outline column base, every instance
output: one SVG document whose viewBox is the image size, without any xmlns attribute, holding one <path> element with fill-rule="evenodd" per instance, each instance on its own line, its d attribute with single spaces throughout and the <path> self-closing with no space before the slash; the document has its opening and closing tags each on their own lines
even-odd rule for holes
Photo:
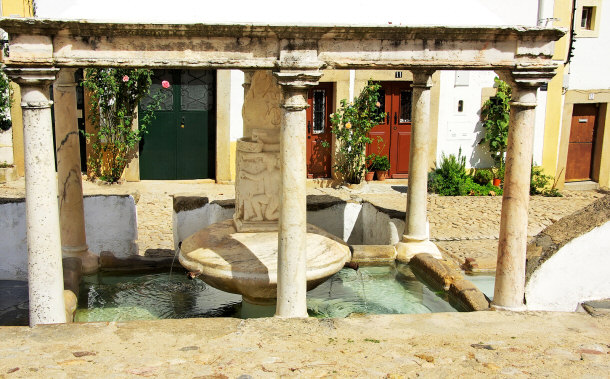
<svg viewBox="0 0 610 379">
<path fill-rule="evenodd" d="M 527 311 L 527 307 L 526 306 L 522 304 L 518 306 L 500 306 L 492 303 L 490 307 L 492 309 L 490 310 L 499 311 L 503 311 L 522 312 Z"/>
<path fill-rule="evenodd" d="M 99 269 L 99 256 L 89 251 L 86 245 L 84 250 L 80 248 L 62 247 L 62 254 L 63 258 L 72 257 L 81 259 L 82 264 L 82 274 L 86 275 L 96 273 Z"/>
<path fill-rule="evenodd" d="M 411 259 L 411 258 L 417 254 L 423 253 L 427 253 L 431 255 L 437 259 L 443 259 L 441 254 L 436 245 L 427 239 L 415 241 L 411 240 L 407 240 L 403 237 L 403 241 L 397 243 L 395 247 L 396 247 L 397 253 L 396 260 L 403 263 L 408 263 Z"/>
</svg>

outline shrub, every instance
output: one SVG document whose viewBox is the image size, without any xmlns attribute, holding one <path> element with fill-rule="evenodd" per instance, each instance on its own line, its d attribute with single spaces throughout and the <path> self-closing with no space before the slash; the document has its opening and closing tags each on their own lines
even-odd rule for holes
<svg viewBox="0 0 610 379">
<path fill-rule="evenodd" d="M 547 197 L 562 197 L 563 195 L 558 191 L 556 187 L 556 183 L 554 182 L 551 188 L 547 188 L 547 187 L 553 178 L 552 176 L 543 174 L 543 171 L 541 167 L 532 166 L 531 170 L 530 191 L 530 195 L 538 195 L 540 194 Z"/>
<path fill-rule="evenodd" d="M 476 196 L 501 195 L 503 190 L 488 183 L 491 179 L 484 185 L 476 183 L 466 170 L 466 157 L 461 155 L 461 148 L 457 157 L 452 154 L 447 157 L 442 153 L 440 165 L 434 171 L 430 172 L 428 180 L 428 190 L 443 196 Z"/>
<path fill-rule="evenodd" d="M 494 175 L 490 170 L 486 169 L 477 169 L 473 177 L 474 182 L 483 186 L 485 186 L 489 184 L 493 179 Z"/>
</svg>

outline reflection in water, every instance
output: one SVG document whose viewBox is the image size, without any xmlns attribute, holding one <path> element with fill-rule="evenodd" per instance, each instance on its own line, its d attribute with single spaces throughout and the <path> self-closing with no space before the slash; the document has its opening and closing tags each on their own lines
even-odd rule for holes
<svg viewBox="0 0 610 379">
<path fill-rule="evenodd" d="M 457 311 L 422 283 L 417 280 L 406 265 L 391 266 L 363 267 L 356 271 L 345 269 L 336 274 L 327 281 L 308 293 L 308 308 L 311 316 L 320 317 L 346 317 L 352 314 L 403 314 L 441 312 L 452 312 Z"/>
<path fill-rule="evenodd" d="M 175 273 L 133 274 L 100 273 L 83 277 L 79 299 L 79 307 L 75 315 L 75 321 L 124 321 L 142 319 L 208 317 L 239 317 L 242 296 L 226 293 L 209 286 L 199 279 L 188 280 L 183 273 Z M 449 304 L 417 280 L 406 265 L 390 265 L 392 266 L 362 267 L 357 271 L 345 268 L 315 289 L 308 292 L 308 308 L 311 316 L 320 317 L 345 317 L 351 314 L 390 314 L 439 312 L 456 311 Z"/>
</svg>

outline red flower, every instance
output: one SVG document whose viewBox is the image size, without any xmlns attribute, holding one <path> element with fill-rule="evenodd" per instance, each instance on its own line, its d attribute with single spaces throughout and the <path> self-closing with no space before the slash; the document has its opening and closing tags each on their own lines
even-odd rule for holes
<svg viewBox="0 0 610 379">
<path fill-rule="evenodd" d="M 170 87 L 170 83 L 166 80 L 163 80 L 161 84 L 163 85 L 161 86 L 165 89 L 168 89 Z"/>
<path fill-rule="evenodd" d="M 124 75 L 122 79 L 123 82 L 125 82 L 129 81 L 129 77 L 128 75 Z"/>
</svg>

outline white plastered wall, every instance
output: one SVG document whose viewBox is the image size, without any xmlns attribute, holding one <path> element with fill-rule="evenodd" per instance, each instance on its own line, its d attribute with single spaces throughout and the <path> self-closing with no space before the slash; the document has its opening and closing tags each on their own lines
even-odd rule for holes
<svg viewBox="0 0 610 379">
<path fill-rule="evenodd" d="M 569 89 L 574 90 L 583 90 L 610 89 L 610 66 L 607 64 L 610 59 L 610 3 L 604 1 L 601 7 L 601 13 L 598 18 L 599 22 L 599 36 L 591 38 L 576 38 L 574 44 L 574 56 L 571 60 L 570 67 Z"/>
<path fill-rule="evenodd" d="M 538 268 L 532 275 L 526 286 L 525 296 L 528 310 L 563 311 L 576 311 L 579 304 L 585 301 L 610 298 L 610 276 L 608 272 L 610 265 L 610 221 L 585 234 L 574 239 L 564 246 Z"/>
</svg>

